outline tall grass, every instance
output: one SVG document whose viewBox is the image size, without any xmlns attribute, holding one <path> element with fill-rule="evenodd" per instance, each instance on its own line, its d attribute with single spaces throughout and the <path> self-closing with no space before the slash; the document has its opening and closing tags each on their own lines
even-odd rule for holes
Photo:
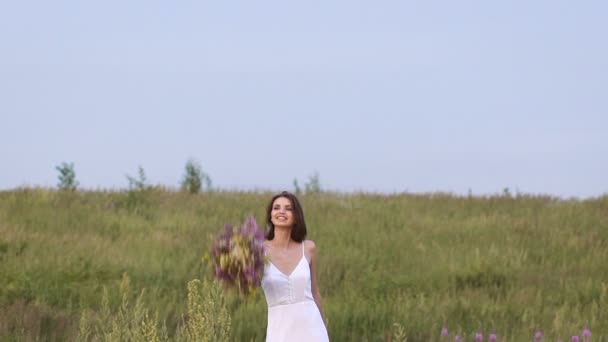
<svg viewBox="0 0 608 342">
<path fill-rule="evenodd" d="M 443 325 L 462 336 L 471 336 L 475 331 L 495 332 L 508 341 L 532 340 L 535 330 L 541 329 L 546 337 L 566 340 L 586 326 L 593 330 L 593 337 L 608 336 L 608 238 L 608 196 L 583 201 L 534 196 L 457 197 L 448 194 L 396 195 L 322 193 L 301 195 L 311 239 L 317 242 L 319 257 L 318 276 L 331 339 L 337 341 L 390 341 L 395 335 L 395 322 L 408 341 L 438 341 Z M 82 312 L 101 315 L 103 288 L 118 287 L 126 271 L 133 289 L 147 289 L 141 305 L 158 314 L 158 322 L 165 322 L 168 337 L 177 336 L 188 302 L 188 281 L 210 276 L 200 260 L 209 247 L 209 235 L 218 232 L 225 223 L 238 223 L 251 213 L 261 222 L 270 193 L 214 192 L 194 195 L 152 189 L 140 194 L 117 192 L 59 192 L 43 189 L 24 189 L 0 192 L 0 340 L 70 340 L 77 339 Z M 231 317 L 231 335 L 237 341 L 264 341 L 267 308 L 262 294 L 244 302 L 229 297 L 226 304 Z M 118 307 L 123 299 L 116 293 L 108 293 L 108 304 Z M 138 291 L 133 291 L 131 301 L 136 302 Z"/>
</svg>

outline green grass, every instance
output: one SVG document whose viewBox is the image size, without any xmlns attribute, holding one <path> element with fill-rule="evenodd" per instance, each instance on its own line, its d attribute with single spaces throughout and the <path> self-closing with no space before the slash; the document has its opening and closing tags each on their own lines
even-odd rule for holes
<svg viewBox="0 0 608 342">
<path fill-rule="evenodd" d="M 470 336 L 476 331 L 494 332 L 510 341 L 531 340 L 535 330 L 540 328 L 546 337 L 567 339 L 589 326 L 595 338 L 608 335 L 608 215 L 608 196 L 583 201 L 534 196 L 457 197 L 446 194 L 321 194 L 301 196 L 311 239 L 317 242 L 319 257 L 318 275 L 331 339 L 335 341 L 388 341 L 394 333 L 393 323 L 401 323 L 410 341 L 437 341 L 443 324 L 453 333 Z M 134 299 L 141 288 L 146 288 L 147 307 L 157 312 L 172 334 L 186 309 L 187 281 L 210 275 L 200 261 L 209 246 L 209 235 L 218 232 L 225 223 L 239 224 L 251 213 L 261 223 L 270 193 L 217 192 L 192 195 L 155 189 L 140 193 L 114 192 L 86 192 L 64 193 L 37 188 L 0 192 L 0 340 L 36 339 L 51 340 L 75 339 L 82 309 L 99 310 L 103 286 L 116 289 L 124 272 L 130 276 Z M 265 300 L 261 294 L 249 302 L 229 300 L 233 338 L 238 341 L 263 341 L 266 322 Z M 112 290 L 111 302 L 117 306 L 121 298 Z"/>
</svg>

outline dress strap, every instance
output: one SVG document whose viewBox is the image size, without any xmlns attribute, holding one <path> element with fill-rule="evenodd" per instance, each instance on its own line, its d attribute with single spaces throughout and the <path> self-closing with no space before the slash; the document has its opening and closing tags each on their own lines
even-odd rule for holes
<svg viewBox="0 0 608 342">
<path fill-rule="evenodd" d="M 305 241 L 302 241 L 301 245 L 302 243 L 302 256 L 305 257 L 305 255 L 304 250 L 305 252 L 304 245 Z"/>
</svg>

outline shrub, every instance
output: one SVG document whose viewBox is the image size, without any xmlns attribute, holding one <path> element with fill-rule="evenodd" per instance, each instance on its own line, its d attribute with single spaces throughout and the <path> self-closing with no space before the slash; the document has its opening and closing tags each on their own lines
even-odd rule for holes
<svg viewBox="0 0 608 342">
<path fill-rule="evenodd" d="M 322 191 L 320 181 L 319 174 L 316 170 L 313 174 L 313 175 L 309 176 L 308 181 L 305 185 L 305 190 L 307 194 L 312 193 L 319 193 Z"/>
<path fill-rule="evenodd" d="M 294 178 L 293 182 L 295 194 L 298 195 L 302 194 L 300 193 L 302 192 L 300 187 L 296 178 Z"/>
<path fill-rule="evenodd" d="M 56 166 L 56 169 L 59 173 L 58 180 L 59 178 L 58 189 L 66 191 L 75 191 L 79 184 L 76 180 L 76 176 L 74 168 L 74 163 L 69 163 L 63 162 L 60 166 Z"/>
<path fill-rule="evenodd" d="M 153 187 L 147 183 L 147 180 L 144 169 L 140 166 L 138 168 L 138 178 L 133 177 L 129 175 L 126 175 L 127 179 L 129 183 L 129 187 L 126 198 L 125 205 L 127 209 L 139 212 L 141 208 L 146 208 L 149 204 L 149 194 L 153 189 Z"/>
<path fill-rule="evenodd" d="M 191 159 L 186 164 L 185 169 L 185 173 L 183 179 L 181 183 L 181 189 L 190 193 L 195 194 L 199 192 L 203 189 L 203 181 L 205 184 L 205 190 L 211 190 L 211 179 L 207 174 L 203 172 L 201 167 L 199 163 Z"/>
</svg>

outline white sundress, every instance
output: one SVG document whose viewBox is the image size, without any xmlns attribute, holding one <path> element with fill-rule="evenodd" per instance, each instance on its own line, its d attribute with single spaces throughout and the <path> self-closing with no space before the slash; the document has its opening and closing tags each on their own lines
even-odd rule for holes
<svg viewBox="0 0 608 342">
<path fill-rule="evenodd" d="M 312 295 L 310 267 L 304 253 L 304 246 L 302 242 L 302 257 L 290 275 L 284 275 L 272 262 L 266 263 L 261 284 L 268 304 L 268 320 L 266 342 L 322 342 L 329 341 L 327 331 L 319 310 Z"/>
</svg>

